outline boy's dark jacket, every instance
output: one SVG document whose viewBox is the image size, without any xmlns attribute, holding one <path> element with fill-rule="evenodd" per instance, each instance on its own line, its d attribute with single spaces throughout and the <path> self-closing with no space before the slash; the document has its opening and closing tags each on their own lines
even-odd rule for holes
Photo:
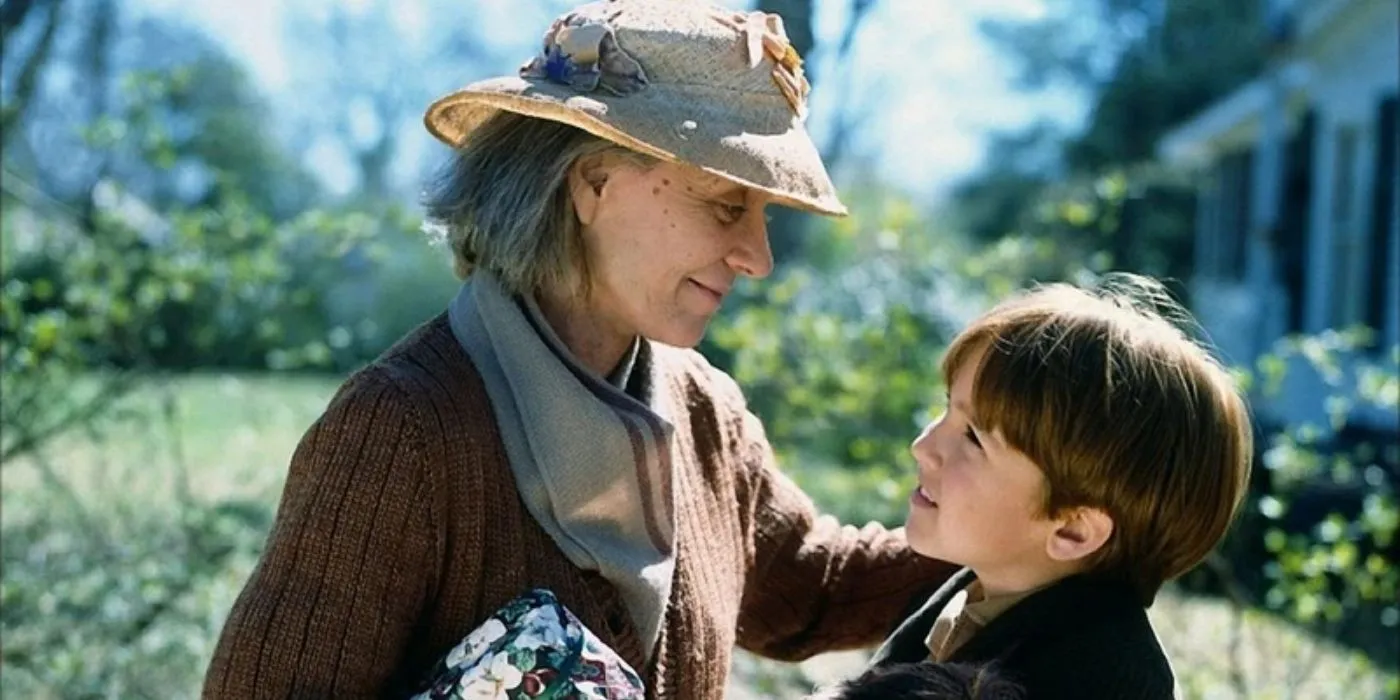
<svg viewBox="0 0 1400 700">
<path fill-rule="evenodd" d="M 978 664 L 994 662 L 999 672 L 1026 688 L 1028 700 L 1067 698 L 1083 700 L 1172 700 L 1175 683 L 1170 665 L 1151 627 L 1143 606 L 1129 587 L 1072 576 L 1035 593 L 998 615 L 954 653 L 948 661 Z M 972 571 L 964 568 L 944 585 L 916 612 L 905 620 L 875 653 L 870 666 L 927 661 L 930 655 L 925 641 L 940 612 L 957 593 L 975 580 Z"/>
</svg>

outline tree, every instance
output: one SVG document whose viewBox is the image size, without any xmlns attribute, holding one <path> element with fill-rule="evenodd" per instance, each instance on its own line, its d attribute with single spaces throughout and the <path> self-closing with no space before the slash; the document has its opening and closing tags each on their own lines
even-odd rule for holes
<svg viewBox="0 0 1400 700">
<path fill-rule="evenodd" d="M 241 68 L 206 36 L 187 27 L 149 18 L 118 34 L 119 13 L 112 0 L 77 0 L 62 17 L 34 17 L 54 23 L 53 49 L 28 70 L 36 74 L 51 68 L 76 73 L 77 80 L 47 82 L 11 103 L 14 121 L 5 134 L 5 167 L 8 175 L 32 182 L 39 190 L 91 217 L 92 190 L 103 180 L 114 180 L 156 208 L 203 203 L 230 187 L 245 193 L 256 207 L 280 220 L 302 211 L 316 194 L 316 183 L 279 143 L 268 107 Z M 54 9 L 63 3 L 50 0 Z"/>
<path fill-rule="evenodd" d="M 1169 130 L 1258 73 L 1266 53 L 1262 3 L 1201 0 L 1058 0 L 1045 18 L 1029 22 L 1000 21 L 984 24 L 984 31 L 1020 62 L 1019 85 L 1028 90 L 1059 83 L 1086 92 L 1091 106 L 1087 121 L 1078 133 L 1058 137 L 1037 126 L 1021 134 L 1005 135 L 994 143 L 990 167 L 960 184 L 952 201 L 966 229 L 979 239 L 989 240 L 1029 221 L 1066 198 L 1065 185 L 1050 186 L 1052 182 L 1079 182 L 1082 190 L 1114 173 L 1128 178 L 1122 216 L 1112 219 L 1103 246 L 1111 256 L 1111 266 L 1182 277 L 1191 267 L 1192 189 L 1151 164 L 1156 142 Z M 1059 138 L 1057 157 L 1044 158 L 1047 141 Z M 1028 160 L 1036 164 L 1031 169 L 1018 166 Z M 1070 199 L 1093 196 L 1087 191 Z"/>
<path fill-rule="evenodd" d="M 1141 0 L 1136 3 L 1114 0 L 1109 3 L 1108 20 L 1123 24 L 1138 18 L 1146 24 L 1141 38 L 1126 44 L 1110 79 L 1098 89 L 1088 128 L 1068 145 L 1066 155 L 1070 169 L 1091 170 L 1114 164 L 1142 162 L 1153 158 L 1155 145 L 1167 131 L 1258 74 L 1263 67 L 1266 45 L 1261 2 L 1212 2 L 1208 0 L 1173 0 L 1164 3 L 1159 17 L 1140 7 L 1115 8 L 1119 5 L 1149 5 Z"/>
<path fill-rule="evenodd" d="M 269 325 L 278 314 L 301 313 L 315 301 L 288 294 L 286 281 L 309 270 L 294 270 L 289 256 L 305 246 L 294 240 L 314 225 L 296 230 L 278 226 L 316 191 L 308 176 L 288 159 L 261 125 L 268 121 L 243 72 L 203 36 L 159 22 L 143 22 L 123 41 L 116 40 L 117 8 L 111 0 L 74 4 L 86 22 L 56 13 L 61 3 L 52 1 L 49 15 L 28 12 L 42 34 L 68 37 L 23 70 L 36 74 L 57 65 L 81 77 L 79 91 L 38 81 L 14 112 L 3 160 L 4 295 L 0 302 L 0 339 L 5 401 L 0 416 L 0 458 L 6 461 L 38 449 L 61 432 L 100 421 L 116 399 L 131 388 L 138 373 L 199 357 L 219 362 L 259 363 L 283 338 Z M 190 190 L 189 174 L 204 175 L 205 184 Z"/>
<path fill-rule="evenodd" d="M 33 16 L 43 15 L 35 21 L 41 23 L 35 45 L 19 62 L 13 78 L 15 87 L 12 93 L 6 96 L 5 104 L 0 109 L 0 144 L 8 143 L 15 126 L 21 122 L 37 88 L 40 70 L 46 64 L 55 42 L 62 17 L 62 0 L 10 0 L 0 6 L 0 45 L 4 46 L 2 66 L 16 65 L 12 40 L 13 34 Z"/>
<path fill-rule="evenodd" d="M 989 243 L 1021 229 L 1031 212 L 1026 205 L 1052 181 L 1058 170 L 1065 137 L 1053 124 L 1041 123 L 1023 131 L 993 135 L 988 145 L 985 160 L 997 166 L 956 184 L 951 195 L 957 227 L 976 241 Z"/>
<path fill-rule="evenodd" d="M 297 142 L 311 144 L 320 141 L 331 144 L 349 159 L 356 179 L 354 190 L 359 199 L 386 203 L 417 191 L 417 183 L 394 182 L 392 169 L 399 155 L 400 137 L 406 127 L 416 127 L 425 107 L 439 92 L 460 86 L 475 66 L 511 64 L 484 38 L 476 34 L 460 4 L 445 5 L 439 0 L 371 0 L 356 4 L 292 3 L 287 28 L 288 46 L 296 52 L 292 67 L 292 87 L 297 101 L 287 105 Z M 417 26 L 404 21 L 405 16 L 448 17 L 448 22 L 429 21 Z"/>
<path fill-rule="evenodd" d="M 783 207 L 770 212 L 769 235 L 775 259 L 781 264 L 802 259 L 807 249 L 807 241 L 813 222 L 812 215 Z M 810 59 L 817 48 L 813 24 L 813 0 L 758 0 L 756 10 L 782 16 L 785 31 L 800 56 Z M 819 146 L 828 169 L 834 171 L 846 156 L 851 136 L 860 121 L 855 106 L 844 104 L 830 115 L 832 126 L 828 140 Z M 833 47 L 836 60 L 830 63 L 841 67 L 852 48 L 858 30 L 874 4 L 874 0 L 851 0 L 847 19 L 838 42 Z M 820 80 L 812 62 L 804 63 L 805 76 L 814 85 Z M 848 70 L 833 77 L 841 80 L 850 74 Z"/>
</svg>

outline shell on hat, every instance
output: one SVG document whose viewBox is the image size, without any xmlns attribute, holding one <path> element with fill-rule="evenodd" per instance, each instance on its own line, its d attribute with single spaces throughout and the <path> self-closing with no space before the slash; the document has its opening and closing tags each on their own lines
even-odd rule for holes
<svg viewBox="0 0 1400 700">
<path fill-rule="evenodd" d="M 847 213 L 803 124 L 807 83 L 776 16 L 752 16 L 683 0 L 608 0 L 578 7 L 555 21 L 544 35 L 540 55 L 523 66 L 519 75 L 477 81 L 432 103 L 425 116 L 426 126 L 439 140 L 459 148 L 473 130 L 499 109 L 564 122 L 660 159 L 689 164 L 735 182 L 767 193 L 780 203 L 824 214 L 839 215 Z"/>
</svg>

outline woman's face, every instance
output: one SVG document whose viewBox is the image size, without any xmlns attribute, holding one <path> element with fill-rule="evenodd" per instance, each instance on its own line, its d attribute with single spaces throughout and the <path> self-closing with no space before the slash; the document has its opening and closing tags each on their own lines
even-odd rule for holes
<svg viewBox="0 0 1400 700">
<path fill-rule="evenodd" d="M 589 291 L 583 303 L 596 331 L 628 343 L 636 335 L 678 347 L 693 347 L 701 341 L 708 323 L 739 276 L 765 278 L 774 268 L 764 218 L 765 195 L 689 167 L 664 162 L 645 167 L 618 157 L 577 165 L 570 177 L 573 199 L 581 222 L 588 267 Z"/>
</svg>

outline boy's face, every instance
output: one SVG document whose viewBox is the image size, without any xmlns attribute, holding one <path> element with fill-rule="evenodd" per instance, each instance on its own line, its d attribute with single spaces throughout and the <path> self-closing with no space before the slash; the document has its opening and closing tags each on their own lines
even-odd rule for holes
<svg viewBox="0 0 1400 700">
<path fill-rule="evenodd" d="M 1006 445 L 997 434 L 970 423 L 974 375 L 985 353 L 981 349 L 970 356 L 952 379 L 948 409 L 937 421 L 926 427 L 910 447 L 919 467 L 919 485 L 911 497 L 905 532 L 912 548 L 920 554 L 972 568 L 987 586 L 1014 589 L 1037 586 L 1054 564 L 1047 552 L 1047 543 L 1056 531 L 1057 523 L 1041 515 L 1046 484 L 1044 474 L 1029 458 Z"/>
</svg>

